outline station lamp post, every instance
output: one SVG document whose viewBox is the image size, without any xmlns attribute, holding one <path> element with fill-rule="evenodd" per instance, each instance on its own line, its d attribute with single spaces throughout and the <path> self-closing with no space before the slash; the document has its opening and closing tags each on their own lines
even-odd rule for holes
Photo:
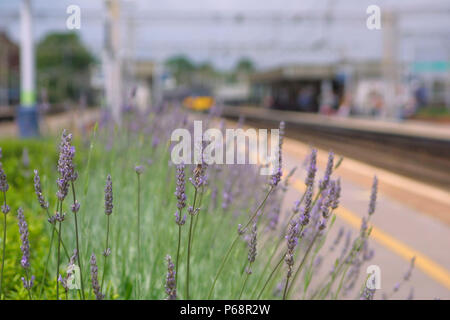
<svg viewBox="0 0 450 320">
<path fill-rule="evenodd" d="M 22 0 L 20 10 L 21 29 L 20 48 L 20 105 L 17 112 L 17 120 L 19 128 L 19 133 L 21 137 L 31 137 L 38 136 L 39 132 L 38 121 L 38 116 L 36 106 L 35 75 L 35 58 L 32 31 L 32 17 L 30 0 Z"/>
</svg>

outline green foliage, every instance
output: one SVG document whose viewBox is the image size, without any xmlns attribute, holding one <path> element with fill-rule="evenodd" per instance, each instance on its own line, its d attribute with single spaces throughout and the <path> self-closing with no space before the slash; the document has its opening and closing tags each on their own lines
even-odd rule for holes
<svg viewBox="0 0 450 320">
<path fill-rule="evenodd" d="M 40 88 L 44 88 L 48 91 L 49 103 L 62 102 L 66 99 L 70 99 L 74 100 L 79 98 L 80 92 L 89 90 L 89 73 L 90 67 L 94 62 L 94 58 L 87 48 L 83 45 L 77 33 L 71 32 L 65 33 L 52 33 L 48 34 L 38 43 L 36 51 L 38 84 Z"/>
</svg>

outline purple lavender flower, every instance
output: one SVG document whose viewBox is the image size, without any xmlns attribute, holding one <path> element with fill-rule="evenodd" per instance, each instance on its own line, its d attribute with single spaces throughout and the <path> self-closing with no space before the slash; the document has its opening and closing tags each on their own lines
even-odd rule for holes
<svg viewBox="0 0 450 320">
<path fill-rule="evenodd" d="M 53 219 L 52 217 L 51 220 L 55 221 L 62 222 L 65 220 L 65 215 L 64 213 L 56 212 Z"/>
<path fill-rule="evenodd" d="M 284 135 L 285 124 L 284 121 L 281 121 L 279 127 L 279 143 L 277 152 L 278 158 L 278 164 L 277 168 L 274 168 L 274 172 L 271 177 L 269 184 L 273 187 L 276 187 L 280 181 L 282 176 L 282 147 L 283 143 Z"/>
<path fill-rule="evenodd" d="M 96 256 L 93 252 L 90 259 L 90 266 L 92 286 L 95 295 L 97 300 L 103 300 L 104 296 L 101 292 L 101 289 L 98 280 L 98 269 L 96 260 Z"/>
<path fill-rule="evenodd" d="M 177 207 L 180 213 L 182 209 L 186 207 L 186 203 L 185 182 L 185 165 L 182 163 L 177 166 L 177 171 L 176 180 L 177 178 L 175 195 L 177 199 Z"/>
<path fill-rule="evenodd" d="M 341 185 L 340 178 L 339 178 L 334 182 L 333 187 L 334 187 L 333 194 L 333 198 L 332 202 L 331 207 L 333 210 L 338 208 L 341 194 Z"/>
<path fill-rule="evenodd" d="M 80 207 L 80 202 L 79 204 L 78 200 L 74 200 L 76 201 L 71 205 L 71 211 L 75 214 L 79 211 Z"/>
<path fill-rule="evenodd" d="M 28 290 L 32 290 L 30 289 L 32 288 L 34 284 L 35 276 L 33 275 L 28 281 L 25 277 L 21 277 L 21 279 L 23 283 L 24 288 Z"/>
<path fill-rule="evenodd" d="M 374 299 L 375 289 L 370 289 L 365 286 L 360 298 L 360 300 L 372 300 Z"/>
<path fill-rule="evenodd" d="M 182 218 L 180 214 L 179 215 L 179 211 L 176 211 L 175 214 L 175 220 L 176 224 L 180 225 L 178 226 L 183 226 L 185 224 L 187 216 L 185 215 L 184 214 Z"/>
<path fill-rule="evenodd" d="M 308 185 L 307 189 L 305 192 L 304 201 L 304 205 L 302 209 L 302 213 L 299 219 L 299 222 L 304 226 L 305 226 L 309 223 L 310 219 L 310 215 L 312 208 L 313 187 L 312 185 Z"/>
<path fill-rule="evenodd" d="M 1 161 L 0 164 L 0 191 L 4 192 L 8 191 L 9 187 L 7 180 L 7 177 L 2 165 Z"/>
<path fill-rule="evenodd" d="M 177 296 L 176 287 L 176 276 L 175 278 L 176 272 L 175 267 L 173 263 L 170 255 L 166 255 L 166 259 L 168 266 L 168 271 L 166 276 L 166 280 L 165 289 L 167 296 L 166 300 L 176 300 Z"/>
<path fill-rule="evenodd" d="M 136 166 L 135 167 L 135 172 L 139 175 L 143 173 L 144 169 L 144 167 L 140 165 Z"/>
<path fill-rule="evenodd" d="M 71 276 L 72 276 L 76 262 L 77 256 L 78 254 L 76 249 L 74 249 L 73 253 L 74 254 L 70 257 L 66 275 L 67 276 L 63 277 L 60 275 L 59 274 L 58 280 L 61 284 L 62 286 L 65 290 L 67 292 L 69 288 L 68 285 L 68 281 Z"/>
<path fill-rule="evenodd" d="M 57 181 L 58 189 L 57 196 L 60 201 L 64 200 L 68 193 L 69 183 L 75 181 L 78 175 L 74 168 L 73 159 L 75 155 L 75 148 L 72 144 L 72 134 L 67 134 L 65 129 L 62 134 L 61 141 L 59 149 L 60 151 L 58 163 L 58 167 L 59 177 Z"/>
<path fill-rule="evenodd" d="M 306 186 L 313 186 L 314 184 L 315 177 L 317 170 L 317 150 L 313 148 L 309 157 L 310 159 L 306 177 L 305 182 Z"/>
<path fill-rule="evenodd" d="M 29 269 L 30 267 L 30 249 L 28 236 L 29 234 L 28 230 L 28 226 L 25 220 L 25 217 L 23 213 L 23 209 L 19 208 L 17 212 L 18 216 L 18 221 L 20 236 L 22 244 L 20 248 L 21 248 L 22 254 L 21 264 L 24 269 Z"/>
<path fill-rule="evenodd" d="M 371 195 L 368 212 L 369 216 L 373 214 L 375 211 L 377 197 L 378 181 L 377 176 L 374 176 L 372 187 Z"/>
<path fill-rule="evenodd" d="M 329 218 L 331 214 L 331 210 L 330 210 L 333 204 L 336 200 L 336 192 L 335 181 L 330 181 L 328 186 L 328 190 L 326 191 L 326 195 L 321 207 L 322 216 L 327 219 Z"/>
<path fill-rule="evenodd" d="M 1 208 L 2 213 L 6 214 L 9 213 L 10 209 L 10 208 L 6 203 L 2 205 Z"/>
<path fill-rule="evenodd" d="M 290 278 L 292 274 L 292 270 L 294 263 L 294 257 L 295 249 L 298 243 L 298 239 L 300 231 L 298 222 L 296 219 L 292 219 L 294 220 L 291 220 L 289 226 L 288 233 L 285 238 L 286 238 L 287 242 L 287 251 L 285 257 L 285 261 L 288 266 L 288 270 L 287 277 Z"/>
<path fill-rule="evenodd" d="M 112 214 L 113 206 L 113 192 L 111 176 L 108 174 L 104 191 L 105 210 L 105 214 L 107 215 L 111 215 Z"/>
<path fill-rule="evenodd" d="M 189 180 L 196 189 L 200 188 L 201 186 L 206 184 L 206 176 L 205 174 L 206 166 L 203 162 L 202 164 L 197 164 L 194 170 L 193 171 L 193 177 L 189 178 Z"/>
<path fill-rule="evenodd" d="M 257 252 L 257 223 L 256 218 L 253 224 L 252 230 L 248 244 L 249 249 L 248 256 L 248 260 L 250 263 L 250 264 L 254 262 L 256 258 Z"/>
<path fill-rule="evenodd" d="M 34 185 L 36 196 L 37 194 L 38 201 L 41 207 L 46 210 L 49 206 L 49 203 L 45 201 L 45 200 L 42 193 L 41 183 L 40 178 L 38 172 L 38 170 L 34 170 Z"/>
<path fill-rule="evenodd" d="M 322 180 L 320 181 L 319 186 L 321 190 L 325 190 L 328 186 L 333 169 L 334 157 L 334 153 L 331 151 L 330 151 L 328 156 L 328 160 L 324 175 Z"/>
</svg>

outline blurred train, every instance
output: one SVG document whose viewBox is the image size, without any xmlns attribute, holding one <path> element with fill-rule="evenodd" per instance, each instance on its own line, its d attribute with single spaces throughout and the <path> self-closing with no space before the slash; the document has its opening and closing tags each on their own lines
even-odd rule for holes
<svg viewBox="0 0 450 320">
<path fill-rule="evenodd" d="M 180 87 L 170 91 L 165 92 L 164 96 L 165 100 L 181 102 L 182 106 L 188 109 L 201 112 L 209 110 L 214 104 L 215 100 L 211 90 L 204 88 L 194 88 Z"/>
</svg>

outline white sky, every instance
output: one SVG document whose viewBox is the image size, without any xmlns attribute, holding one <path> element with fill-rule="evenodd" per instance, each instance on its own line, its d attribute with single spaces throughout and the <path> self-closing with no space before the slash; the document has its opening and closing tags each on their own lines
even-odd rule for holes
<svg viewBox="0 0 450 320">
<path fill-rule="evenodd" d="M 401 58 L 405 60 L 418 59 L 450 60 L 450 0 L 243 0 L 129 0 L 124 2 L 134 5 L 136 15 L 143 15 L 147 12 L 158 12 L 162 15 L 182 14 L 188 17 L 197 14 L 209 16 L 216 14 L 238 14 L 247 15 L 280 13 L 284 18 L 312 10 L 325 14 L 329 9 L 335 19 L 327 28 L 323 20 L 293 22 L 290 18 L 274 24 L 270 21 L 252 22 L 197 21 L 193 20 L 152 22 L 140 20 L 133 28 L 124 31 L 122 42 L 124 48 L 134 48 L 131 52 L 138 57 L 162 61 L 172 54 L 185 53 L 197 61 L 209 60 L 220 67 L 226 68 L 232 65 L 242 56 L 251 57 L 261 68 L 296 62 L 318 63 L 338 60 L 344 57 L 351 60 L 379 59 L 382 51 L 382 31 L 369 31 L 365 24 L 367 5 L 378 4 L 382 11 L 391 8 L 402 11 L 408 10 L 413 12 L 400 17 L 399 24 L 402 35 L 398 50 Z M 69 4 L 79 5 L 81 9 L 81 37 L 96 54 L 100 54 L 103 42 L 103 0 L 32 0 L 34 11 L 36 13 L 34 33 L 37 40 L 51 30 L 65 30 L 66 9 Z M 5 29 L 16 41 L 19 34 L 19 23 L 17 17 L 21 0 L 0 0 L 0 30 Z M 346 21 L 342 17 L 349 14 L 359 19 Z M 438 13 L 425 13 L 435 8 L 439 8 Z"/>
</svg>

